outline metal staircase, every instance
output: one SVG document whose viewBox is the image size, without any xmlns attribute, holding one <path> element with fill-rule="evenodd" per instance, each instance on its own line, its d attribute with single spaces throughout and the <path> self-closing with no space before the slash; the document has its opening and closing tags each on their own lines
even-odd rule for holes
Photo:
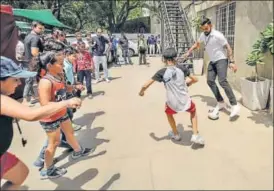
<svg viewBox="0 0 274 191">
<path fill-rule="evenodd" d="M 182 8 L 181 4 L 179 0 L 162 0 L 164 1 L 160 1 L 159 6 L 161 14 L 162 29 L 161 33 L 162 39 L 162 46 L 164 49 L 169 47 L 173 47 L 176 48 L 177 52 L 180 53 L 184 53 L 193 45 L 194 41 L 191 30 L 190 24 L 188 20 L 187 16 L 185 12 Z"/>
</svg>

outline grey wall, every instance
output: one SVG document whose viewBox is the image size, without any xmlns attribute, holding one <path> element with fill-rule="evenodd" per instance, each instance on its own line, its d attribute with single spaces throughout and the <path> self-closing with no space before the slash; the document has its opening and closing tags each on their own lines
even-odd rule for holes
<svg viewBox="0 0 274 191">
<path fill-rule="evenodd" d="M 251 76 L 254 72 L 254 68 L 247 65 L 245 61 L 248 55 L 252 50 L 252 46 L 259 37 L 261 31 L 263 31 L 268 24 L 272 21 L 273 17 L 273 1 L 236 1 L 235 29 L 234 50 L 234 57 L 235 61 L 238 66 L 238 71 L 236 74 L 229 72 L 228 74 L 228 78 L 232 85 L 235 89 L 240 90 L 240 82 L 239 84 L 240 77 L 244 77 Z M 206 1 L 200 5 L 195 6 L 195 11 L 202 13 L 206 16 L 212 19 L 213 23 L 216 23 L 216 11 L 217 5 L 225 3 L 224 1 Z M 265 65 L 259 67 L 259 74 L 263 77 L 265 77 L 269 79 L 273 79 L 272 70 L 273 72 L 273 57 L 268 53 L 265 57 Z M 205 54 L 205 60 L 204 58 L 205 68 L 207 65 L 209 60 L 207 54 Z M 186 2 L 182 2 L 182 5 L 188 4 Z"/>
<path fill-rule="evenodd" d="M 239 77 L 252 75 L 254 72 L 254 68 L 246 65 L 245 61 L 248 55 L 252 50 L 252 46 L 260 36 L 260 32 L 264 30 L 268 24 L 272 21 L 273 17 L 273 2 L 269 1 L 237 1 L 236 6 L 236 12 L 235 35 L 235 60 L 239 66 L 239 70 L 236 75 L 237 78 L 233 79 L 233 83 L 237 89 L 240 89 L 239 84 Z M 266 63 L 263 67 L 259 67 L 259 74 L 265 77 L 270 79 L 272 78 L 273 64 L 273 57 L 269 56 L 266 56 L 265 63 Z"/>
</svg>

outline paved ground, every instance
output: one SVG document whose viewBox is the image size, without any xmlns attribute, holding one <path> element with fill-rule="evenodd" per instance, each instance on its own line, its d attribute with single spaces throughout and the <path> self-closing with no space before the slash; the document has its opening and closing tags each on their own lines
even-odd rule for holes
<svg viewBox="0 0 274 191">
<path fill-rule="evenodd" d="M 204 190 L 213 189 L 273 189 L 273 127 L 269 118 L 263 113 L 253 113 L 242 106 L 241 117 L 230 123 L 227 113 L 221 113 L 218 121 L 212 121 L 207 118 L 208 107 L 214 105 L 214 100 L 210 91 L 205 82 L 205 77 L 199 77 L 200 82 L 190 88 L 190 93 L 198 108 L 199 128 L 206 141 L 206 145 L 203 149 L 192 148 L 190 143 L 191 131 L 188 113 L 183 113 L 176 116 L 178 127 L 182 133 L 184 139 L 178 143 L 174 143 L 166 138 L 169 127 L 165 117 L 164 110 L 165 92 L 162 84 L 155 84 L 147 91 L 145 97 L 138 97 L 138 91 L 142 84 L 153 75 L 162 64 L 159 58 L 152 58 L 152 66 L 124 66 L 120 68 L 114 68 L 110 70 L 111 76 L 115 78 L 110 84 L 104 83 L 94 85 L 95 96 L 93 100 L 85 99 L 82 107 L 75 116 L 76 122 L 83 124 L 83 129 L 76 134 L 78 138 L 84 146 L 96 147 L 95 154 L 75 163 L 69 160 L 65 151 L 59 148 L 56 155 L 63 159 L 57 165 L 67 167 L 68 172 L 64 177 L 54 180 L 40 180 L 39 173 L 32 165 L 45 139 L 45 134 L 37 122 L 30 123 L 21 121 L 24 133 L 28 140 L 27 147 L 22 149 L 17 129 L 11 149 L 15 153 L 30 167 L 30 174 L 25 184 L 25 189 L 69 190 L 114 189 L 200 189 Z"/>
</svg>

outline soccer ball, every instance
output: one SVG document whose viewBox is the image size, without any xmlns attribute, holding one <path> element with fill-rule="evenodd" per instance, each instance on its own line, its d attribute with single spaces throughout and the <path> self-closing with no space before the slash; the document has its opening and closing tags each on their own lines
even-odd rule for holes
<svg viewBox="0 0 274 191">
<path fill-rule="evenodd" d="M 214 112 L 213 108 L 212 110 L 209 110 L 208 114 L 208 118 L 212 120 L 216 120 L 219 119 L 219 112 L 217 111 L 218 112 Z"/>
</svg>

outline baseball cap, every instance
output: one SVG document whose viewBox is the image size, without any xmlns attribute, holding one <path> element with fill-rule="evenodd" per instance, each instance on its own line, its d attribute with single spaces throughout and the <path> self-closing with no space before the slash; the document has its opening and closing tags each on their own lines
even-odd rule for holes
<svg viewBox="0 0 274 191">
<path fill-rule="evenodd" d="M 37 72 L 32 72 L 26 71 L 21 68 L 12 60 L 8 58 L 1 56 L 0 69 L 0 77 L 4 78 L 7 77 L 24 78 L 35 77 L 37 74 Z"/>
</svg>

